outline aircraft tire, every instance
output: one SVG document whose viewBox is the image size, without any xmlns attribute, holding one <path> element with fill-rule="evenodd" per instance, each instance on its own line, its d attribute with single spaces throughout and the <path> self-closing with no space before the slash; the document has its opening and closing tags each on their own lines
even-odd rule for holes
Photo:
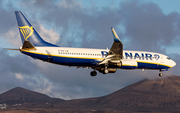
<svg viewBox="0 0 180 113">
<path fill-rule="evenodd" d="M 104 72 L 104 74 L 108 74 L 109 73 L 108 69 L 105 69 Z"/>
<path fill-rule="evenodd" d="M 163 74 L 161 73 L 159 73 L 159 75 L 161 78 Z"/>
<path fill-rule="evenodd" d="M 92 76 L 92 77 L 97 75 L 97 72 L 95 71 L 91 71 L 90 75 Z"/>
</svg>

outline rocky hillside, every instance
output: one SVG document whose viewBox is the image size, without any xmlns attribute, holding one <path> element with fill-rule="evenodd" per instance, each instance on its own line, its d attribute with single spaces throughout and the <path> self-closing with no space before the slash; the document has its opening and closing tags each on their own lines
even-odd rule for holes
<svg viewBox="0 0 180 113">
<path fill-rule="evenodd" d="M 117 107 L 115 108 L 124 107 L 180 107 L 180 77 L 176 76 L 169 76 L 171 77 L 157 79 L 155 80 L 144 80 L 133 84 L 124 88 L 109 95 L 102 97 L 99 98 L 95 106 L 108 107 Z"/>
<path fill-rule="evenodd" d="M 161 110 L 168 111 L 168 110 L 179 111 L 180 109 L 180 77 L 176 76 L 172 76 L 165 78 L 161 78 L 154 80 L 143 80 L 141 81 L 128 86 L 113 93 L 106 96 L 96 98 L 84 99 L 71 100 L 60 103 L 53 105 L 56 107 L 75 108 L 79 108 L 79 107 L 83 108 L 104 109 L 112 109 L 123 110 L 128 111 L 126 110 L 134 111 L 138 111 L 140 108 L 144 113 L 144 111 L 148 111 L 148 112 L 152 110 L 163 111 Z"/>
<path fill-rule="evenodd" d="M 60 102 L 64 100 L 60 99 L 55 99 L 43 94 L 28 90 L 20 87 L 15 87 L 17 88 L 14 88 L 8 91 L 1 94 L 0 95 L 0 103 L 13 104 L 27 103 L 38 102 L 36 103 L 47 102 L 55 102 L 59 101 Z"/>
<path fill-rule="evenodd" d="M 139 82 L 135 83 L 106 96 L 93 98 L 81 99 L 69 100 L 55 99 L 40 93 L 35 92 L 25 89 L 18 87 L 8 91 L 0 95 L 0 103 L 14 104 L 21 103 L 27 103 L 20 107 L 27 108 L 39 108 L 48 109 L 48 108 L 64 110 L 67 109 L 76 110 L 80 109 L 87 110 L 101 110 L 106 111 L 108 110 L 113 111 L 115 110 L 129 112 L 133 111 L 140 112 L 152 112 L 157 111 L 170 112 L 174 111 L 175 112 L 180 112 L 180 77 L 178 76 L 168 76 L 170 77 L 155 79 L 157 80 L 143 80 Z M 45 102 L 51 103 L 49 105 L 45 104 Z"/>
</svg>

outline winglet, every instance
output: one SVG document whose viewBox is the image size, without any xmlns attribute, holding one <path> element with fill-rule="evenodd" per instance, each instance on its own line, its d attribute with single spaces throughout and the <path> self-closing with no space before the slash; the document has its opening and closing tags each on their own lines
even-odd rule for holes
<svg viewBox="0 0 180 113">
<path fill-rule="evenodd" d="M 117 42 L 121 42 L 117 34 L 116 35 L 116 30 L 115 32 L 114 28 L 111 27 L 112 33 L 114 37 L 114 41 Z"/>
</svg>

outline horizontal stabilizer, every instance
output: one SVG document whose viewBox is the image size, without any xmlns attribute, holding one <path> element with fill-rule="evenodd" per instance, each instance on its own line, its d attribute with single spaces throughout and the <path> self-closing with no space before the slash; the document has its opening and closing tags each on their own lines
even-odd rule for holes
<svg viewBox="0 0 180 113">
<path fill-rule="evenodd" d="M 22 48 L 22 49 L 31 50 L 36 50 L 36 49 L 33 44 L 32 44 L 27 40 L 25 40 L 23 45 Z"/>
<path fill-rule="evenodd" d="M 2 48 L 5 50 L 19 50 L 21 49 L 17 49 L 9 48 Z"/>
</svg>

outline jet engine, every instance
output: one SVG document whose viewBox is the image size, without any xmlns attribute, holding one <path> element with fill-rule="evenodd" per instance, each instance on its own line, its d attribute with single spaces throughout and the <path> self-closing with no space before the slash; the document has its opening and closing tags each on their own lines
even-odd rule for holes
<svg viewBox="0 0 180 113">
<path fill-rule="evenodd" d="M 124 69 L 136 69 L 138 67 L 138 63 L 136 61 L 130 60 L 122 60 L 121 63 L 122 64 L 121 68 Z"/>
<path fill-rule="evenodd" d="M 115 73 L 117 69 L 115 68 L 108 68 L 107 71 L 108 69 L 108 73 Z M 104 68 L 102 68 L 98 69 L 99 72 L 105 74 L 104 72 Z"/>
</svg>

